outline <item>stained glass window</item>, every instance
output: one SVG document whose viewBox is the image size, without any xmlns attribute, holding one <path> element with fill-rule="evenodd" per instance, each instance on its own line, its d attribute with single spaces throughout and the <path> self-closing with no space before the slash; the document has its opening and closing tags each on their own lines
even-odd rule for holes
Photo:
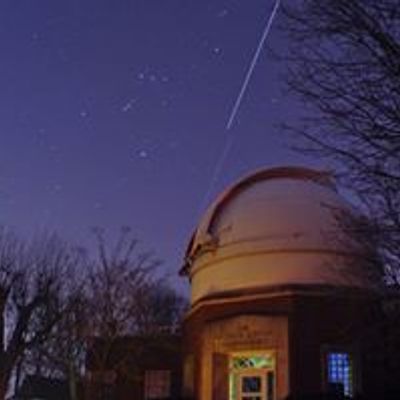
<svg viewBox="0 0 400 400">
<path fill-rule="evenodd" d="M 274 368 L 274 358 L 270 355 L 266 355 L 260 354 L 262 355 L 242 356 L 236 356 L 232 358 L 231 363 L 231 368 L 233 369 L 256 368 L 256 369 L 261 368 Z"/>
<path fill-rule="evenodd" d="M 327 375 L 328 383 L 333 386 L 337 389 L 342 391 L 346 396 L 352 396 L 353 392 L 353 373 L 352 362 L 350 354 L 342 352 L 332 352 L 328 353 L 327 366 Z"/>
</svg>

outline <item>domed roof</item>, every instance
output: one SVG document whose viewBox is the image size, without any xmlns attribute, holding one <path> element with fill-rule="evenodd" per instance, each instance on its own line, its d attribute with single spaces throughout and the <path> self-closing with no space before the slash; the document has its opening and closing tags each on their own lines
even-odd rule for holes
<svg viewBox="0 0 400 400">
<path fill-rule="evenodd" d="M 185 263 L 180 272 L 192 278 L 192 297 L 195 290 L 195 297 L 206 295 L 213 292 L 258 284 L 307 283 L 311 282 L 326 283 L 327 277 L 317 276 L 315 268 L 310 266 L 321 265 L 322 255 L 340 252 L 338 241 L 332 239 L 332 234 L 338 230 L 337 211 L 345 209 L 350 210 L 350 206 L 339 195 L 329 173 L 298 167 L 281 167 L 259 171 L 241 180 L 223 193 L 218 198 L 209 208 L 200 222 L 187 249 Z M 246 278 L 257 270 L 252 282 Z M 216 279 L 223 281 L 217 284 Z M 209 268 L 208 274 L 204 271 Z"/>
</svg>

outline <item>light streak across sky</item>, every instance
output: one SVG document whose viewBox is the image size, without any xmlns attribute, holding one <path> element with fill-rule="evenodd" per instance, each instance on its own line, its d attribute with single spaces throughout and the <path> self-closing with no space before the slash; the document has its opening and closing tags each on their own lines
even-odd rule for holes
<svg viewBox="0 0 400 400">
<path fill-rule="evenodd" d="M 202 211 L 207 204 L 214 186 L 221 172 L 226 159 L 228 156 L 233 144 L 234 136 L 230 132 L 248 87 L 259 58 L 271 29 L 273 23 L 280 6 L 281 0 L 276 0 L 272 11 L 268 19 L 257 47 L 246 74 L 239 93 L 234 104 L 225 128 L 228 133 L 224 146 L 215 166 L 209 187 L 204 197 L 201 209 Z"/>
<path fill-rule="evenodd" d="M 260 55 L 270 31 L 272 25 L 280 5 L 280 0 L 277 0 L 271 13 L 264 30 L 255 53 L 252 59 L 238 96 L 233 107 L 228 121 L 226 126 L 226 130 L 230 130 L 232 126 L 243 99 L 244 94 L 245 94 L 253 73 L 258 61 Z"/>
</svg>

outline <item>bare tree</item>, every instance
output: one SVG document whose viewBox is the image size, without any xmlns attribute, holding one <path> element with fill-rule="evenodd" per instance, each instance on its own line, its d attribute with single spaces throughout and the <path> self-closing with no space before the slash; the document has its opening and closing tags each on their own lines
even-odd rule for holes
<svg viewBox="0 0 400 400">
<path fill-rule="evenodd" d="M 153 336 L 177 333 L 181 330 L 182 317 L 187 307 L 187 303 L 183 296 L 179 295 L 175 290 L 160 279 L 157 279 L 153 281 L 143 285 L 136 293 L 135 317 L 137 334 L 144 336 Z"/>
<path fill-rule="evenodd" d="M 91 340 L 88 351 L 88 361 L 91 369 L 96 374 L 91 378 L 97 381 L 97 385 L 104 390 L 113 383 L 117 372 L 126 374 L 129 379 L 134 379 L 137 372 L 131 358 L 140 357 L 141 347 L 134 341 L 140 337 L 154 337 L 169 332 L 175 332 L 178 328 L 183 309 L 184 299 L 180 296 L 159 277 L 159 262 L 151 252 L 139 252 L 138 242 L 133 236 L 129 228 L 123 228 L 114 246 L 107 244 L 104 233 L 100 230 L 96 230 L 97 246 L 97 256 L 93 263 L 86 290 L 87 294 L 90 318 L 88 330 Z"/>
<path fill-rule="evenodd" d="M 97 246 L 97 250 L 94 258 L 88 258 L 85 262 L 85 268 L 79 272 L 79 276 L 70 276 L 66 282 L 62 317 L 56 323 L 44 342 L 31 348 L 28 352 L 29 356 L 24 365 L 24 369 L 41 376 L 65 379 L 69 384 L 69 392 L 71 400 L 75 400 L 79 397 L 77 387 L 82 378 L 89 351 L 91 360 L 95 365 L 97 377 L 104 377 L 110 370 L 110 358 L 121 338 L 137 331 L 136 318 L 138 311 L 137 299 L 139 293 L 142 293 L 144 285 L 150 285 L 152 273 L 158 264 L 150 254 L 137 254 L 137 241 L 131 235 L 129 229 L 123 229 L 115 245 L 111 246 L 106 242 L 104 232 L 99 229 L 94 230 Z"/>
<path fill-rule="evenodd" d="M 289 49 L 287 56 L 288 73 L 287 78 L 288 87 L 303 102 L 305 115 L 302 123 L 288 128 L 297 138 L 301 137 L 300 150 L 321 156 L 331 161 L 338 173 L 339 182 L 356 196 L 363 215 L 340 215 L 341 238 L 352 245 L 355 267 L 345 271 L 358 271 L 373 278 L 376 282 L 383 281 L 398 293 L 400 286 L 400 9 L 398 0 L 295 0 L 286 3 L 281 26 L 288 37 Z M 398 381 L 400 362 L 396 349 L 399 344 L 399 297 L 387 295 L 376 306 L 363 330 L 363 335 L 359 340 L 365 354 L 380 354 L 372 364 L 367 358 L 364 368 L 370 367 L 379 379 L 381 385 L 374 397 L 384 398 L 383 388 L 399 390 Z"/>
<path fill-rule="evenodd" d="M 302 126 L 288 128 L 305 139 L 300 148 L 333 161 L 341 183 L 357 195 L 364 212 L 370 217 L 370 227 L 375 229 L 374 239 L 379 239 L 380 255 L 393 284 L 399 284 L 400 280 L 400 58 L 400 9 L 396 0 L 303 0 L 286 3 L 281 26 L 288 37 L 289 49 L 287 56 L 288 73 L 287 80 L 289 87 L 305 105 L 306 114 Z"/>
<path fill-rule="evenodd" d="M 30 374 L 41 377 L 60 379 L 68 384 L 69 399 L 76 400 L 79 398 L 79 385 L 82 381 L 86 359 L 87 337 L 89 321 L 90 317 L 88 313 L 87 301 L 84 290 L 86 282 L 84 276 L 80 279 L 70 279 L 64 299 L 63 314 L 54 326 L 45 341 L 35 346 L 26 352 L 26 356 L 22 365 L 22 369 L 26 374 Z M 80 272 L 84 275 L 84 271 Z"/>
<path fill-rule="evenodd" d="M 151 253 L 139 252 L 138 242 L 133 236 L 129 228 L 123 228 L 115 243 L 110 245 L 104 232 L 99 228 L 94 231 L 97 247 L 94 257 L 85 260 L 85 269 L 80 271 L 78 276 L 70 276 L 64 287 L 63 305 L 64 313 L 54 326 L 44 342 L 31 348 L 23 366 L 23 370 L 43 376 L 65 379 L 68 383 L 70 400 L 79 399 L 79 383 L 85 383 L 84 368 L 89 367 L 88 377 L 95 383 L 94 387 L 106 393 L 114 381 L 117 371 L 131 378 L 137 374 L 131 359 L 140 356 L 141 347 L 131 338 L 162 338 L 165 333 L 175 332 L 179 329 L 185 301 L 159 277 L 158 269 L 159 263 Z"/>
<path fill-rule="evenodd" d="M 25 243 L 20 240 L 12 233 L 4 229 L 0 229 L 0 354 L 0 400 L 5 398 L 14 369 L 27 353 L 31 349 L 47 340 L 54 327 L 66 311 L 64 298 L 64 285 L 73 270 L 80 265 L 81 253 L 67 245 L 54 234 L 38 236 L 29 243 Z"/>
</svg>

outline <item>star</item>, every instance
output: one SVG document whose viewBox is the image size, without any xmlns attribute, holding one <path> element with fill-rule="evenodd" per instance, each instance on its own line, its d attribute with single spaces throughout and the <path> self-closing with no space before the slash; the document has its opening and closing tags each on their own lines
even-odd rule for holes
<svg viewBox="0 0 400 400">
<path fill-rule="evenodd" d="M 219 18 L 223 18 L 227 16 L 229 12 L 227 9 L 224 9 L 220 11 L 217 15 Z"/>
<path fill-rule="evenodd" d="M 137 100 L 133 98 L 133 99 L 128 100 L 121 108 L 121 112 L 125 113 L 132 109 L 134 104 L 135 104 Z"/>
<path fill-rule="evenodd" d="M 125 113 L 125 112 L 129 111 L 132 107 L 132 104 L 129 102 L 125 104 L 121 109 L 121 111 Z"/>
<path fill-rule="evenodd" d="M 214 47 L 213 49 L 213 53 L 217 55 L 221 54 L 222 50 L 220 47 Z"/>
<path fill-rule="evenodd" d="M 148 151 L 147 151 L 143 149 L 139 151 L 138 154 L 141 159 L 147 159 L 149 155 Z"/>
</svg>

